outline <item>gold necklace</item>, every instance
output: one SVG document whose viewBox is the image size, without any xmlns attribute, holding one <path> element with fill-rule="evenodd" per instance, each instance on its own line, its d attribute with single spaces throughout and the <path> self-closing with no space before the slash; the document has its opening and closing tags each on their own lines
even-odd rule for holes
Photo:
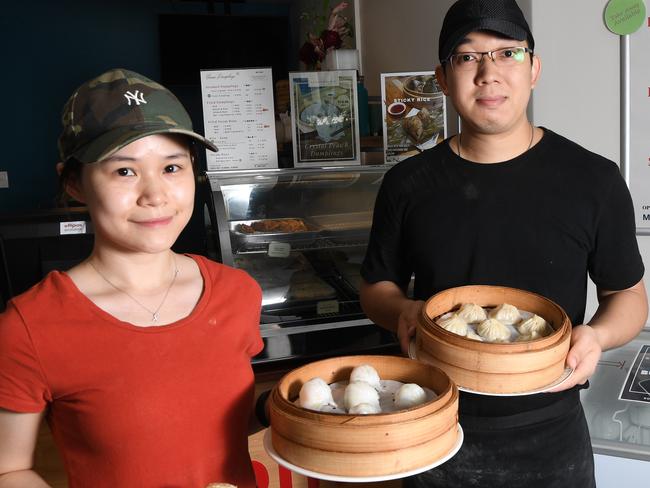
<svg viewBox="0 0 650 488">
<path fill-rule="evenodd" d="M 528 151 L 532 146 L 533 141 L 534 137 L 534 130 L 535 128 L 532 123 L 530 124 L 531 128 L 531 136 L 529 144 L 527 148 L 524 152 Z M 462 158 L 461 153 L 461 137 L 462 133 L 461 131 L 458 135 L 458 137 L 457 152 L 459 157 Z M 522 153 L 520 155 L 524 153 L 522 151 Z"/>
<path fill-rule="evenodd" d="M 173 276 L 171 281 L 165 292 L 163 297 L 160 303 L 156 309 L 152 310 L 143 304 L 133 296 L 113 283 L 89 260 L 88 262 L 98 275 L 112 287 L 116 290 L 124 294 L 149 313 L 150 313 L 152 322 L 156 323 L 159 319 L 159 312 L 166 300 L 171 289 L 174 284 L 179 273 L 179 270 L 177 266 L 175 257 L 172 253 L 174 264 Z"/>
</svg>

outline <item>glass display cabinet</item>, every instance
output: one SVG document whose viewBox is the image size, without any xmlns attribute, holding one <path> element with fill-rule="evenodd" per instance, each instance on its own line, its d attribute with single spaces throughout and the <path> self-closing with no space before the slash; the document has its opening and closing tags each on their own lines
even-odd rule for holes
<svg viewBox="0 0 650 488">
<path fill-rule="evenodd" d="M 266 348 L 253 362 L 260 362 L 299 357 L 316 357 L 325 355 L 368 352 L 395 347 L 396 337 L 370 322 L 359 305 L 360 268 L 368 240 L 375 198 L 387 166 L 381 166 L 207 172 L 204 184 L 206 191 L 205 219 L 208 241 L 208 254 L 214 259 L 248 272 L 261 285 L 263 296 L 260 329 Z"/>
</svg>

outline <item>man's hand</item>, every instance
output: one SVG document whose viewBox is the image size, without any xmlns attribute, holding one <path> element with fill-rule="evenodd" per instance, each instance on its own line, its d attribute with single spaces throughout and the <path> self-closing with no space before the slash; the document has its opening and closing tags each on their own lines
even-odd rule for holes
<svg viewBox="0 0 650 488">
<path fill-rule="evenodd" d="M 583 385 L 594 374 L 597 364 L 601 356 L 603 349 L 598 338 L 598 334 L 596 330 L 590 326 L 586 325 L 581 325 L 573 328 L 571 338 L 571 346 L 566 359 L 566 365 L 574 370 L 571 376 L 563 383 L 549 392 L 557 392 L 569 389 L 578 384 Z"/>
<path fill-rule="evenodd" d="M 408 354 L 410 339 L 414 336 L 417 323 L 418 323 L 422 308 L 425 302 L 420 300 L 409 300 L 406 306 L 402 310 L 398 317 L 397 335 L 401 349 L 404 354 Z"/>
</svg>

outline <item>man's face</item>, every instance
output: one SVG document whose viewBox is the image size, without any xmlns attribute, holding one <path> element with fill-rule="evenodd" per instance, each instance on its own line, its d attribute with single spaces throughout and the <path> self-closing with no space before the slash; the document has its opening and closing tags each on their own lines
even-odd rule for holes
<svg viewBox="0 0 650 488">
<path fill-rule="evenodd" d="M 526 54 L 524 61 L 513 66 L 499 67 L 486 55 L 475 69 L 467 71 L 456 70 L 448 63 L 444 69 L 439 66 L 436 71 L 439 83 L 445 94 L 449 96 L 464 124 L 464 128 L 485 134 L 504 134 L 517 128 L 522 124 L 527 124 L 526 109 L 532 89 L 537 81 L 541 67 L 539 59 L 534 56 L 532 65 L 529 58 L 530 54 Z M 526 41 L 519 41 L 501 38 L 488 32 L 472 32 L 455 48 L 455 53 L 470 52 L 486 52 L 508 47 L 527 46 Z"/>
</svg>

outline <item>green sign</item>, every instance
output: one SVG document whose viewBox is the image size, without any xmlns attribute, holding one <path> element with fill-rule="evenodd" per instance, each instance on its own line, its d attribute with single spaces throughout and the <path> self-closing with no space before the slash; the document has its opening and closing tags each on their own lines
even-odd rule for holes
<svg viewBox="0 0 650 488">
<path fill-rule="evenodd" d="M 612 32 L 619 35 L 628 35 L 635 32 L 645 23 L 646 17 L 646 8 L 643 0 L 610 0 L 605 10 L 605 23 L 608 29 Z"/>
</svg>

